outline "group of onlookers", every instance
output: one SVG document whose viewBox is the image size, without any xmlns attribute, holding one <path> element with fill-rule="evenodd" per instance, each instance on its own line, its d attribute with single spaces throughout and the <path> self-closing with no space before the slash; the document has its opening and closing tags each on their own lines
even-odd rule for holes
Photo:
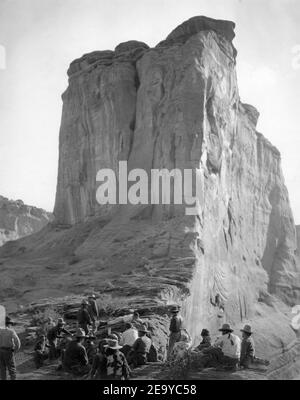
<svg viewBox="0 0 300 400">
<path fill-rule="evenodd" d="M 248 368 L 255 359 L 255 348 L 254 341 L 252 337 L 253 332 L 250 325 L 246 325 L 241 329 L 242 335 L 242 341 L 237 335 L 233 334 L 233 330 L 230 325 L 225 323 L 219 330 L 222 334 L 213 344 L 209 331 L 204 328 L 201 333 L 202 340 L 196 348 L 192 349 L 192 340 L 186 329 L 183 328 L 183 318 L 179 315 L 179 307 L 175 307 L 171 310 L 173 315 L 170 322 L 170 329 L 168 353 L 168 360 L 180 360 L 189 352 L 193 358 L 197 358 L 199 367 L 200 365 L 202 368 L 222 366 L 229 369 L 235 369 L 238 367 Z"/>
</svg>

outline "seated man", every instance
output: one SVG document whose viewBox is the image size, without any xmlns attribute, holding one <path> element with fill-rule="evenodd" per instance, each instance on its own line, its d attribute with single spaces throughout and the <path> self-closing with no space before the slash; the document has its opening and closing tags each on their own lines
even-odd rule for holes
<svg viewBox="0 0 300 400">
<path fill-rule="evenodd" d="M 85 332 L 79 328 L 75 335 L 75 339 L 70 342 L 67 347 L 65 353 L 63 363 L 63 367 L 65 371 L 73 373 L 75 375 L 81 376 L 86 374 L 89 372 L 90 368 L 86 351 L 85 347 L 83 346 L 83 342 L 85 338 Z"/>
<path fill-rule="evenodd" d="M 255 354 L 255 350 L 253 338 L 251 337 L 252 333 L 251 326 L 247 325 L 245 325 L 243 329 L 241 329 L 242 334 L 241 353 L 240 362 L 240 366 L 244 367 L 245 368 L 249 368 L 250 364 L 254 361 Z"/>
<path fill-rule="evenodd" d="M 211 346 L 211 339 L 209 331 L 206 329 L 202 329 L 201 334 L 202 340 L 199 345 L 194 349 L 197 351 L 201 351 L 205 348 L 207 348 Z"/>
<path fill-rule="evenodd" d="M 120 345 L 123 346 L 121 350 L 122 352 L 125 356 L 127 359 L 127 356 L 135 342 L 138 338 L 139 337 L 137 328 L 134 328 L 132 323 L 126 323 L 125 328 L 126 328 L 122 335 L 120 342 Z"/>
<path fill-rule="evenodd" d="M 132 347 L 132 351 L 131 352 L 128 356 L 129 360 L 130 365 L 131 363 L 134 368 L 140 365 L 143 365 L 147 363 L 148 353 L 149 353 L 152 342 L 150 338 L 146 336 L 148 332 L 146 328 L 140 328 L 139 331 L 139 336 L 140 336 L 135 342 Z"/>
</svg>

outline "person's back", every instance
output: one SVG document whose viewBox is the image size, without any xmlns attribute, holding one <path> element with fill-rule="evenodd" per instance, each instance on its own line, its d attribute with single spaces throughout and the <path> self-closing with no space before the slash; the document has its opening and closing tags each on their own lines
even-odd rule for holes
<svg viewBox="0 0 300 400">
<path fill-rule="evenodd" d="M 87 355 L 86 350 L 83 345 L 75 340 L 73 340 L 68 344 L 64 355 L 64 359 L 63 361 L 64 367 L 69 368 L 67 369 L 72 369 L 72 367 L 80 365 L 81 366 L 86 366 L 88 363 L 88 359 Z"/>
<path fill-rule="evenodd" d="M 14 380 L 16 379 L 16 365 L 14 356 L 14 352 L 18 351 L 21 345 L 19 337 L 11 326 L 13 323 L 9 317 L 6 317 L 6 328 L 0 328 L 0 366 L 1 380 L 7 380 L 7 371 L 8 371 L 11 379 Z"/>
<path fill-rule="evenodd" d="M 170 322 L 170 327 L 169 329 L 171 333 L 179 333 L 182 328 L 183 319 L 182 318 L 180 315 L 176 314 L 177 315 L 173 315 Z"/>
<path fill-rule="evenodd" d="M 16 351 L 18 351 L 20 347 L 20 341 L 14 329 L 10 328 L 11 327 L 8 327 L 4 328 L 0 328 L 0 348 L 4 348 L 9 349 Z"/>
</svg>

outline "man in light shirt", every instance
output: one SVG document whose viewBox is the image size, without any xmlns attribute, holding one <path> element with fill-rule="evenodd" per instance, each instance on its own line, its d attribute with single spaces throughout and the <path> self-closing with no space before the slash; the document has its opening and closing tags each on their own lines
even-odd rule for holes
<svg viewBox="0 0 300 400">
<path fill-rule="evenodd" d="M 136 340 L 137 340 L 139 336 L 138 334 L 138 330 L 134 328 L 132 323 L 126 323 L 126 326 L 125 324 L 126 329 L 122 334 L 121 340 L 120 341 L 120 345 L 123 346 L 121 350 L 123 354 L 124 354 L 126 358 Z"/>
<path fill-rule="evenodd" d="M 15 331 L 11 327 L 13 323 L 9 317 L 6 317 L 5 323 L 7 327 L 3 328 L 0 328 L 0 370 L 1 380 L 7 380 L 7 372 L 8 370 L 11 380 L 16 380 L 16 367 L 15 363 L 14 352 L 17 352 L 20 348 L 21 345 L 20 340 Z"/>
<path fill-rule="evenodd" d="M 218 330 L 222 332 L 222 336 L 217 339 L 214 345 L 214 347 L 221 349 L 223 356 L 221 361 L 223 365 L 226 365 L 231 367 L 236 368 L 239 362 L 241 350 L 241 342 L 240 338 L 232 333 L 233 331 L 229 324 L 223 324 L 222 328 Z"/>
</svg>

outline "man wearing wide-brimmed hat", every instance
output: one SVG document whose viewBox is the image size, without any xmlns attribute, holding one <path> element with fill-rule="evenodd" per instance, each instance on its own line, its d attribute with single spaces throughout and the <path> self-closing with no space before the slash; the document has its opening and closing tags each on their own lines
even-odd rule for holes
<svg viewBox="0 0 300 400">
<path fill-rule="evenodd" d="M 222 327 L 218 330 L 222 332 L 222 336 L 215 341 L 214 347 L 221 349 L 223 355 L 221 363 L 229 367 L 236 368 L 239 362 L 241 349 L 241 342 L 240 338 L 236 335 L 232 333 L 233 330 L 228 323 L 224 323 Z"/>
<path fill-rule="evenodd" d="M 106 379 L 113 380 L 128 380 L 131 372 L 124 354 L 119 350 L 123 347 L 119 345 L 117 340 L 109 339 L 107 344 L 107 348 L 105 353 L 107 361 L 107 374 Z"/>
<path fill-rule="evenodd" d="M 85 347 L 83 346 L 83 342 L 86 336 L 84 329 L 78 328 L 75 334 L 75 338 L 69 343 L 66 349 L 63 362 L 63 368 L 68 372 L 81 376 L 89 372 L 88 358 Z"/>
<path fill-rule="evenodd" d="M 240 361 L 240 365 L 245 368 L 249 368 L 250 364 L 253 362 L 255 355 L 255 348 L 254 341 L 252 337 L 253 332 L 250 325 L 245 325 L 243 329 L 241 329 L 242 335 L 241 352 Z"/>
<path fill-rule="evenodd" d="M 11 381 L 16 379 L 16 368 L 14 356 L 14 352 L 19 351 L 21 343 L 14 329 L 11 328 L 13 322 L 10 317 L 6 316 L 5 321 L 5 328 L 0 328 L 0 366 L 1 380 L 7 380 L 7 370 L 9 373 Z"/>
</svg>

